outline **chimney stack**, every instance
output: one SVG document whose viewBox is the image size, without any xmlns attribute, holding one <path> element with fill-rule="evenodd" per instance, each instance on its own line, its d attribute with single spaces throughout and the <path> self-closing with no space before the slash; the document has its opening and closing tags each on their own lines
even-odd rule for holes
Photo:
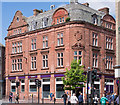
<svg viewBox="0 0 120 105">
<path fill-rule="evenodd" d="M 81 5 L 84 5 L 88 7 L 89 7 L 89 3 L 84 3 Z"/>
<path fill-rule="evenodd" d="M 40 12 L 41 14 L 41 11 L 37 9 L 34 9 L 33 12 L 34 17 L 35 16 L 39 14 Z"/>
<path fill-rule="evenodd" d="M 105 13 L 105 14 L 109 14 L 109 8 L 107 7 L 103 7 L 105 8 L 98 9 L 98 11 L 101 11 Z"/>
</svg>

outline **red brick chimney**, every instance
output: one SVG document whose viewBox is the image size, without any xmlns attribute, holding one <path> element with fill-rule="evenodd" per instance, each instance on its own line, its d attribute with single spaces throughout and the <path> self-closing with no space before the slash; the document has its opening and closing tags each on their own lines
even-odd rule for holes
<svg viewBox="0 0 120 105">
<path fill-rule="evenodd" d="M 34 17 L 35 16 L 40 13 L 41 13 L 41 11 L 37 9 L 34 9 L 33 12 Z"/>
<path fill-rule="evenodd" d="M 105 14 L 109 14 L 109 8 L 107 7 L 103 7 L 105 8 L 98 9 L 98 11 L 101 11 L 105 13 Z"/>
<path fill-rule="evenodd" d="M 81 5 L 84 5 L 88 7 L 89 7 L 89 3 L 84 3 Z"/>
</svg>

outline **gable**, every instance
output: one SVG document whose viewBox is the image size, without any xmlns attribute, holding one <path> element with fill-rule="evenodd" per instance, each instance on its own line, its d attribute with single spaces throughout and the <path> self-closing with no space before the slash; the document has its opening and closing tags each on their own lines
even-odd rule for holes
<svg viewBox="0 0 120 105">
<path fill-rule="evenodd" d="M 8 30 L 19 27 L 23 26 L 27 24 L 25 21 L 25 18 L 21 12 L 22 11 L 17 11 L 15 14 L 15 15 L 8 29 Z"/>
</svg>

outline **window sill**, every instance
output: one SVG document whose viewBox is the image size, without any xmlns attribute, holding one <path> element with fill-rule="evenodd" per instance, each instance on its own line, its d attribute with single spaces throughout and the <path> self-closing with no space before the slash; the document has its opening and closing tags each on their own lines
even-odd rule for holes
<svg viewBox="0 0 120 105">
<path fill-rule="evenodd" d="M 37 71 L 37 69 L 32 69 L 29 71 Z"/>
<path fill-rule="evenodd" d="M 32 52 L 37 51 L 37 49 L 33 49 L 32 51 L 32 49 L 28 52 Z"/>
<path fill-rule="evenodd" d="M 40 49 L 42 50 L 46 50 L 50 48 L 51 47 L 46 47 L 44 48 Z"/>
<path fill-rule="evenodd" d="M 63 45 L 58 45 L 60 46 L 56 46 L 56 48 L 63 47 L 65 46 Z"/>
<path fill-rule="evenodd" d="M 23 52 L 19 52 L 21 53 L 13 53 L 12 52 L 11 57 L 22 56 L 23 56 Z"/>
<path fill-rule="evenodd" d="M 15 53 L 11 53 L 11 55 L 18 54 L 22 54 L 24 52 L 15 52 L 17 53 L 13 52 Z"/>
<path fill-rule="evenodd" d="M 18 71 L 11 71 L 11 73 L 22 72 L 24 71 L 22 70 Z"/>
<path fill-rule="evenodd" d="M 56 67 L 56 69 L 61 69 L 65 67 L 63 67 Z"/>
<path fill-rule="evenodd" d="M 105 49 L 106 51 L 106 53 L 110 53 L 115 54 L 115 51 L 112 49 Z"/>
<path fill-rule="evenodd" d="M 106 67 L 106 71 L 114 71 L 114 69 L 107 69 Z"/>
<path fill-rule="evenodd" d="M 43 68 L 40 70 L 49 70 L 49 68 Z"/>
</svg>

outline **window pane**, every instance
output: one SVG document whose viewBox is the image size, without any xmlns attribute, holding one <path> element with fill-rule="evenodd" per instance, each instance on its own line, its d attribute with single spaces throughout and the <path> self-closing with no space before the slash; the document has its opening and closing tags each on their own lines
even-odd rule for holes
<svg viewBox="0 0 120 105">
<path fill-rule="evenodd" d="M 37 92 L 37 88 L 36 85 L 30 85 L 30 92 Z"/>
<path fill-rule="evenodd" d="M 60 53 L 59 54 L 58 52 L 57 57 L 60 57 Z"/>
<path fill-rule="evenodd" d="M 43 96 L 44 98 L 48 98 L 50 93 L 50 85 L 49 84 L 47 85 L 43 85 Z"/>
<path fill-rule="evenodd" d="M 63 57 L 63 53 L 61 53 L 61 57 Z"/>
<path fill-rule="evenodd" d="M 43 82 L 50 82 L 50 79 L 43 79 Z"/>
<path fill-rule="evenodd" d="M 74 55 L 77 55 L 77 51 L 74 51 Z"/>
<path fill-rule="evenodd" d="M 11 91 L 14 92 L 16 91 L 16 87 L 15 86 L 11 86 Z"/>
<path fill-rule="evenodd" d="M 43 40 L 43 48 L 45 48 L 45 42 Z"/>
<path fill-rule="evenodd" d="M 61 98 L 64 93 L 64 85 L 62 84 L 56 84 L 56 98 Z"/>
<path fill-rule="evenodd" d="M 48 60 L 46 60 L 46 67 L 48 67 Z"/>
<path fill-rule="evenodd" d="M 82 55 L 82 53 L 83 52 L 79 51 L 79 55 Z"/>
<path fill-rule="evenodd" d="M 46 41 L 46 47 L 48 47 L 48 41 Z"/>
<path fill-rule="evenodd" d="M 61 45 L 63 45 L 63 38 L 61 38 Z"/>
<path fill-rule="evenodd" d="M 61 66 L 63 66 L 63 58 L 61 58 Z"/>
<path fill-rule="evenodd" d="M 25 90 L 25 85 L 21 85 L 21 92 L 24 92 Z"/>
<path fill-rule="evenodd" d="M 60 78 L 56 78 L 56 81 L 62 81 L 62 79 Z"/>
<path fill-rule="evenodd" d="M 60 66 L 60 59 L 58 57 L 58 66 Z"/>
<path fill-rule="evenodd" d="M 74 56 L 74 60 L 77 60 L 77 56 Z"/>
<path fill-rule="evenodd" d="M 43 67 L 45 67 L 45 60 L 43 60 Z"/>
<path fill-rule="evenodd" d="M 60 44 L 60 39 L 58 39 L 58 42 L 57 40 L 58 43 L 58 47 Z"/>
</svg>

